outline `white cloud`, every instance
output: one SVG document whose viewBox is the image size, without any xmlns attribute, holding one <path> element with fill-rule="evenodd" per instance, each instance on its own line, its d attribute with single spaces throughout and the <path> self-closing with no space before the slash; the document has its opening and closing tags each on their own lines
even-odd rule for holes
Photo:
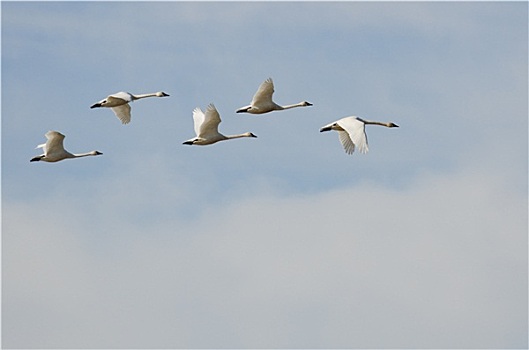
<svg viewBox="0 0 529 350">
<path fill-rule="evenodd" d="M 4 322 L 12 327 L 4 334 L 4 344 L 9 347 L 348 347 L 459 347 L 495 348 L 522 347 L 526 330 L 527 242 L 527 208 L 524 198 L 492 177 L 461 173 L 445 177 L 426 176 L 408 191 L 393 191 L 369 184 L 316 195 L 286 197 L 264 194 L 205 208 L 196 220 L 186 222 L 168 215 L 143 227 L 129 224 L 124 216 L 93 214 L 94 228 L 111 228 L 104 235 L 83 223 L 86 219 L 76 203 L 50 199 L 56 210 L 39 203 L 4 204 L 4 258 Z M 115 203 L 101 203 L 102 209 L 113 210 Z M 123 204 L 135 198 L 122 194 Z"/>
</svg>

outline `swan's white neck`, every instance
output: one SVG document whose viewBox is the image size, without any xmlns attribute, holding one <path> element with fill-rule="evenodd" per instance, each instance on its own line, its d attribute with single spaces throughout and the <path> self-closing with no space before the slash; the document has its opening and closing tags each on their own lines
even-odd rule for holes
<svg viewBox="0 0 529 350">
<path fill-rule="evenodd" d="M 100 155 L 101 153 L 96 151 L 92 151 L 90 152 L 74 154 L 68 153 L 67 158 L 76 158 L 89 156 L 93 156 Z"/>
<path fill-rule="evenodd" d="M 150 97 L 154 97 L 158 96 L 157 93 L 146 93 L 148 94 L 144 94 L 132 95 L 132 97 L 134 100 Z"/>
<path fill-rule="evenodd" d="M 303 105 L 302 101 L 301 103 L 293 104 L 291 105 L 279 106 L 282 110 L 294 108 L 303 106 Z"/>
<path fill-rule="evenodd" d="M 312 106 L 312 104 L 305 101 L 303 101 L 296 104 L 287 105 L 283 106 L 277 106 L 282 110 L 289 109 L 299 107 Z"/>
<path fill-rule="evenodd" d="M 374 121 L 365 121 L 364 119 L 364 124 L 369 125 L 379 125 L 386 126 L 386 123 Z"/>
<path fill-rule="evenodd" d="M 225 135 L 223 140 L 232 139 L 240 138 L 245 137 L 250 137 L 250 135 L 246 134 L 237 134 L 235 135 Z"/>
<path fill-rule="evenodd" d="M 386 122 L 371 121 L 362 119 L 361 118 L 357 118 L 358 120 L 362 122 L 366 125 L 378 125 L 388 127 L 392 127 L 392 123 Z"/>
</svg>

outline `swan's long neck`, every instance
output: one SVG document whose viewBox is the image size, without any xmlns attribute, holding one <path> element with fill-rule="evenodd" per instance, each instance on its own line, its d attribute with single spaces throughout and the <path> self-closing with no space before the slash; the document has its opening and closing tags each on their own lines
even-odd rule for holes
<svg viewBox="0 0 529 350">
<path fill-rule="evenodd" d="M 67 158 L 77 158 L 89 156 L 94 156 L 103 154 L 97 151 L 92 151 L 90 152 L 74 154 L 68 153 L 66 157 Z"/>
<path fill-rule="evenodd" d="M 148 93 L 146 94 L 142 94 L 132 95 L 132 99 L 135 100 L 150 97 L 156 97 L 157 95 L 157 93 Z"/>
<path fill-rule="evenodd" d="M 389 123 L 380 122 L 376 121 L 365 121 L 363 122 L 367 125 L 379 125 L 388 127 Z"/>
<path fill-rule="evenodd" d="M 299 107 L 312 106 L 312 104 L 306 101 L 302 101 L 302 102 L 295 104 L 288 105 L 282 106 L 276 106 L 279 107 L 278 109 L 282 110 L 294 108 Z"/>
<path fill-rule="evenodd" d="M 356 118 L 364 123 L 364 124 L 369 125 L 377 125 L 384 126 L 389 128 L 393 127 L 397 127 L 398 126 L 393 123 L 389 122 L 385 122 L 371 121 L 365 120 L 358 118 Z"/>
<path fill-rule="evenodd" d="M 144 94 L 132 95 L 131 93 L 132 99 L 133 100 L 139 100 L 140 98 L 151 97 L 159 97 L 170 96 L 160 92 L 152 92 L 149 94 Z"/>
<path fill-rule="evenodd" d="M 223 140 L 233 139 L 247 137 L 256 137 L 256 136 L 250 133 L 242 133 L 244 134 L 229 135 L 225 135 Z"/>
<path fill-rule="evenodd" d="M 303 105 L 302 103 L 298 103 L 296 104 L 281 106 L 279 106 L 281 110 L 284 110 L 298 107 L 302 107 Z"/>
</svg>

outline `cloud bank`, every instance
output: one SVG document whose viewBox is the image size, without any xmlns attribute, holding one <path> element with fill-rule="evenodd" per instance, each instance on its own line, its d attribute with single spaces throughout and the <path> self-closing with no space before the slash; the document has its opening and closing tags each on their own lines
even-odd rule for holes
<svg viewBox="0 0 529 350">
<path fill-rule="evenodd" d="M 54 347 L 257 348 L 341 347 L 380 348 L 522 348 L 527 321 L 524 311 L 527 306 L 527 215 L 525 198 L 491 176 L 476 177 L 471 171 L 444 176 L 428 175 L 407 191 L 389 190 L 371 183 L 313 195 L 295 196 L 261 193 L 247 198 L 241 197 L 208 207 L 194 220 L 171 219 L 170 214 L 144 227 L 132 224 L 137 219 L 111 214 L 117 210 L 114 202 L 100 203 L 98 212 L 87 213 L 75 204 L 66 206 L 58 195 L 47 199 L 45 203 L 4 205 L 4 262 L 4 323 L 4 344 L 10 347 Z M 125 194 L 119 198 L 124 203 L 131 199 Z"/>
</svg>

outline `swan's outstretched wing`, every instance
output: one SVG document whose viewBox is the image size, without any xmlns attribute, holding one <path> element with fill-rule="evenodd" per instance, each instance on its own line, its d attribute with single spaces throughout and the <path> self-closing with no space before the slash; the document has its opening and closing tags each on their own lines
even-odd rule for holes
<svg viewBox="0 0 529 350">
<path fill-rule="evenodd" d="M 197 107 L 193 110 L 193 113 L 194 129 L 197 136 L 200 134 L 200 130 L 201 126 L 204 122 L 204 116 L 205 118 L 203 111 L 198 107 Z"/>
<path fill-rule="evenodd" d="M 210 135 L 218 135 L 218 126 L 221 121 L 220 116 L 216 108 L 213 104 L 209 104 L 207 108 L 198 132 L 197 136 L 206 138 Z"/>
<path fill-rule="evenodd" d="M 107 102 L 112 105 L 116 105 L 120 103 L 124 104 L 125 103 L 132 102 L 133 98 L 133 95 L 129 93 L 125 92 L 119 92 L 108 96 L 107 98 Z"/>
<path fill-rule="evenodd" d="M 131 112 L 130 114 L 131 109 L 130 105 L 128 103 L 117 106 L 111 108 L 115 114 L 120 120 L 123 124 L 128 124 L 131 120 Z"/>
<path fill-rule="evenodd" d="M 131 94 L 129 93 L 123 92 L 119 92 L 108 96 L 104 99 L 92 105 L 90 108 L 107 107 L 109 108 L 118 106 L 123 105 L 132 101 L 133 99 Z"/>
<path fill-rule="evenodd" d="M 252 105 L 256 105 L 267 104 L 271 102 L 272 102 L 272 96 L 274 92 L 274 86 L 273 82 L 271 78 L 268 78 L 267 80 L 262 83 L 253 97 L 251 104 Z"/>
<path fill-rule="evenodd" d="M 344 130 L 337 130 L 339 138 L 340 141 L 344 149 L 347 154 L 351 154 L 353 153 L 355 149 L 355 145 L 352 141 L 350 136 L 348 132 Z"/>
<path fill-rule="evenodd" d="M 63 139 L 64 141 L 65 136 L 59 132 L 55 131 L 50 131 L 45 134 L 47 141 L 43 148 L 44 152 L 46 155 L 56 153 L 60 153 L 64 152 Z"/>
<path fill-rule="evenodd" d="M 360 153 L 367 153 L 368 149 L 367 136 L 365 132 L 365 124 L 361 121 L 353 117 L 348 117 L 342 119 L 337 122 L 339 126 L 343 128 L 348 134 L 349 138 L 346 138 L 342 131 L 339 135 L 343 146 L 347 153 L 351 154 L 356 147 Z M 353 145 L 351 148 L 350 141 Z"/>
</svg>

